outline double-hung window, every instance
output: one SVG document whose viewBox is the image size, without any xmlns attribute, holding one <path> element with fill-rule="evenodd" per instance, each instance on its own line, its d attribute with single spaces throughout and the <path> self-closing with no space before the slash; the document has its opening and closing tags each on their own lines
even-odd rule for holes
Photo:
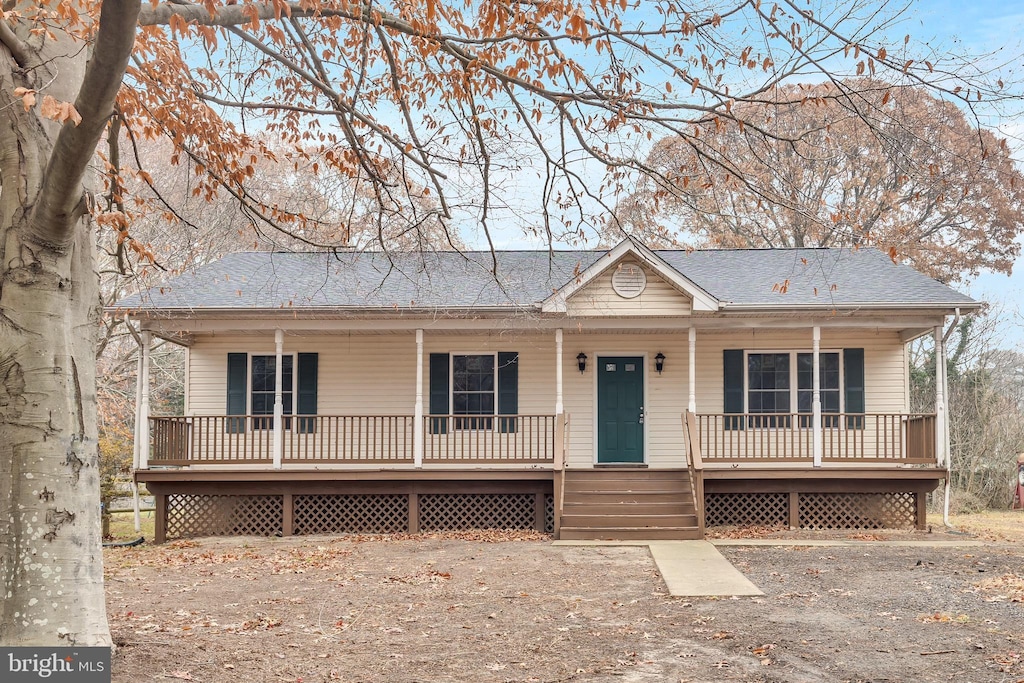
<svg viewBox="0 0 1024 683">
<path fill-rule="evenodd" d="M 487 417 L 455 418 L 455 429 L 492 429 L 496 403 L 496 354 L 461 355 L 453 354 L 451 358 L 452 364 L 452 415 L 489 416 Z"/>
<path fill-rule="evenodd" d="M 791 410 L 791 359 L 789 353 L 749 353 L 747 360 L 747 412 L 758 414 L 789 414 Z M 788 418 L 758 418 L 751 418 L 752 425 L 767 427 L 784 426 Z"/>
<path fill-rule="evenodd" d="M 839 427 L 838 415 L 829 416 L 828 413 L 836 414 L 841 412 L 841 387 L 840 354 L 836 352 L 821 352 L 819 356 L 819 395 L 821 406 L 823 428 Z M 811 414 L 813 406 L 813 353 L 798 353 L 797 358 L 797 412 Z M 800 427 L 812 427 L 811 417 L 800 417 Z"/>
<path fill-rule="evenodd" d="M 254 417 L 253 422 L 253 429 L 272 429 L 276 386 L 276 355 L 251 355 L 251 413 Z M 292 415 L 294 403 L 293 355 L 282 355 L 282 395 L 283 415 Z M 283 429 L 290 429 L 290 419 L 284 419 Z"/>
</svg>

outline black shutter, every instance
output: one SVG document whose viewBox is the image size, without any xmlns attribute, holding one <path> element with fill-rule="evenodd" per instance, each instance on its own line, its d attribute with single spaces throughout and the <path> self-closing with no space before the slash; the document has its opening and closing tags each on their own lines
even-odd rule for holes
<svg viewBox="0 0 1024 683">
<path fill-rule="evenodd" d="M 312 416 L 318 414 L 318 353 L 298 353 L 297 358 L 297 389 L 298 393 L 296 405 L 296 414 Z M 316 419 L 311 417 L 298 419 L 298 433 L 314 433 L 316 429 Z"/>
<path fill-rule="evenodd" d="M 434 415 L 447 415 L 449 411 L 449 353 L 430 353 L 429 358 L 429 414 Z M 431 418 L 430 423 L 430 434 L 447 434 L 447 418 Z"/>
<path fill-rule="evenodd" d="M 744 412 L 744 350 L 723 350 L 723 372 L 724 410 L 726 414 Z M 724 423 L 725 430 L 742 430 L 744 427 L 742 417 L 726 417 Z"/>
<path fill-rule="evenodd" d="M 844 364 L 845 398 L 845 413 L 865 413 L 865 383 L 864 348 L 853 348 L 843 350 Z M 864 417 L 851 415 L 847 417 L 847 429 L 864 429 Z"/>
<path fill-rule="evenodd" d="M 497 357 L 498 364 L 497 375 L 497 414 L 502 415 L 518 415 L 518 352 L 498 352 Z M 515 433 L 517 429 L 517 420 L 513 418 L 498 418 L 499 433 Z"/>
<path fill-rule="evenodd" d="M 248 362 L 247 353 L 227 353 L 227 400 L 226 415 L 246 415 L 246 403 Z M 225 421 L 225 432 L 230 433 L 243 433 L 245 429 L 245 417 L 239 418 L 230 418 Z"/>
</svg>

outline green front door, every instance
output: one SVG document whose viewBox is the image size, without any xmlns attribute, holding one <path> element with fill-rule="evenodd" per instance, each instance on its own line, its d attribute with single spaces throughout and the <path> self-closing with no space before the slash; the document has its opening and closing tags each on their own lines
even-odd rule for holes
<svg viewBox="0 0 1024 683">
<path fill-rule="evenodd" d="M 642 357 L 597 357 L 598 441 L 598 463 L 644 463 L 644 408 L 643 404 L 644 388 L 644 363 Z"/>
</svg>

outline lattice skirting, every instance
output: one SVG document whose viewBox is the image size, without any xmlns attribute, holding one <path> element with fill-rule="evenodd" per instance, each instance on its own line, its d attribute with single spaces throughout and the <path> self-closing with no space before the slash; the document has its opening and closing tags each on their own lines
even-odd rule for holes
<svg viewBox="0 0 1024 683">
<path fill-rule="evenodd" d="M 775 526 L 789 525 L 789 493 L 709 493 L 705 495 L 706 526 L 748 526 L 752 525 Z"/>
<path fill-rule="evenodd" d="M 535 521 L 535 496 L 531 494 L 424 494 L 419 497 L 420 513 L 420 529 L 426 531 L 443 531 L 473 529 L 533 529 Z"/>
<path fill-rule="evenodd" d="M 254 535 L 265 536 L 283 535 L 286 497 L 281 495 L 232 495 L 168 494 L 166 508 L 166 539 L 202 536 Z M 405 494 L 296 494 L 292 496 L 292 533 L 299 535 L 341 533 L 402 533 L 411 529 L 409 496 Z M 536 522 L 536 496 L 532 493 L 488 494 L 419 494 L 419 529 L 426 531 L 483 529 L 533 529 Z M 554 497 L 545 493 L 542 510 L 546 532 L 552 533 L 554 528 Z"/>
<path fill-rule="evenodd" d="M 796 495 L 798 526 L 805 529 L 879 529 L 883 528 L 914 529 L 916 521 L 916 501 L 914 492 L 883 492 L 879 493 L 800 493 Z M 790 493 L 708 493 L 705 498 L 706 526 L 789 526 L 791 517 Z"/>
<path fill-rule="evenodd" d="M 263 536 L 281 535 L 283 531 L 283 497 L 279 495 L 226 495 L 170 494 L 167 498 L 167 538 L 198 536 L 252 535 Z"/>
<path fill-rule="evenodd" d="M 349 533 L 390 533 L 407 532 L 409 528 L 409 500 L 406 494 L 326 494 L 322 495 L 294 495 L 294 534 Z"/>
<path fill-rule="evenodd" d="M 851 529 L 914 528 L 916 516 L 915 494 L 910 492 L 890 492 L 885 493 L 802 493 L 799 498 L 799 520 L 801 529 Z"/>
</svg>

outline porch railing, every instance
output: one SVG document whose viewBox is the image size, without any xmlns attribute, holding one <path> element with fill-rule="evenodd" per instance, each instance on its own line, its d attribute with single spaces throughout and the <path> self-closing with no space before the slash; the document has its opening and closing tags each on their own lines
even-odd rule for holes
<svg viewBox="0 0 1024 683">
<path fill-rule="evenodd" d="M 822 460 L 827 463 L 879 462 L 936 464 L 935 416 L 931 414 L 878 413 L 846 414 L 827 413 L 822 415 Z M 806 462 L 813 460 L 813 435 L 811 414 L 746 414 L 697 414 L 696 419 L 700 450 L 705 462 Z"/>
<path fill-rule="evenodd" d="M 555 415 L 478 416 L 450 415 L 432 415 L 424 417 L 424 463 L 554 463 L 556 437 L 555 432 Z"/>
<path fill-rule="evenodd" d="M 414 463 L 414 417 L 409 415 L 365 416 L 300 415 L 283 417 L 282 462 L 286 464 L 385 464 L 410 465 Z M 474 417 L 460 416 L 429 416 L 424 418 L 424 463 L 553 463 L 555 458 L 555 415 L 515 415 Z M 274 442 L 273 418 L 269 416 L 218 416 L 151 417 L 151 442 L 149 461 L 154 466 L 223 465 L 268 465 L 272 463 Z"/>
<path fill-rule="evenodd" d="M 285 424 L 283 450 L 283 463 L 413 463 L 413 416 L 322 416 L 284 418 Z"/>
</svg>

